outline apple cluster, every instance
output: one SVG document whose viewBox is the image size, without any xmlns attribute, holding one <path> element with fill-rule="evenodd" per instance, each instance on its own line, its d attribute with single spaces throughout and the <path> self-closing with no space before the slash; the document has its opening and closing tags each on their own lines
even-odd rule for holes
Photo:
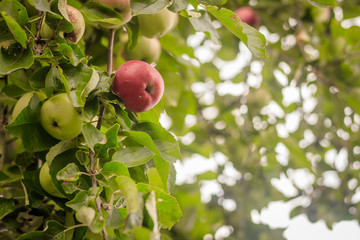
<svg viewBox="0 0 360 240">
<path fill-rule="evenodd" d="M 123 101 L 126 108 L 133 112 L 144 112 L 149 110 L 155 106 L 160 100 L 164 91 L 164 82 L 162 77 L 158 71 L 149 64 L 155 63 L 159 60 L 161 53 L 161 45 L 158 39 L 171 30 L 178 23 L 178 15 L 165 8 L 160 11 L 152 14 L 142 14 L 138 15 L 139 28 L 140 32 L 135 48 L 131 51 L 126 49 L 121 52 L 121 56 L 127 61 L 117 69 L 114 80 L 111 87 L 113 92 Z M 131 10 L 129 0 L 99 0 L 97 1 L 119 12 L 123 19 L 123 24 L 131 20 Z M 128 41 L 127 35 L 123 35 L 122 41 L 126 46 Z M 113 26 L 106 26 L 111 28 Z"/>
<path fill-rule="evenodd" d="M 178 23 L 178 15 L 165 8 L 155 14 L 144 14 L 138 15 L 139 30 L 140 34 L 138 37 L 136 47 L 131 51 L 122 49 L 121 56 L 127 61 L 116 70 L 111 87 L 112 92 L 120 98 L 128 110 L 137 113 L 148 111 L 156 105 L 162 98 L 164 91 L 164 82 L 161 75 L 151 64 L 155 63 L 159 60 L 161 53 L 161 47 L 159 38 L 171 30 Z M 22 110 L 29 105 L 30 101 L 35 94 L 43 103 L 40 112 L 40 123 L 47 133 L 56 139 L 61 140 L 66 140 L 74 138 L 80 134 L 84 118 L 82 109 L 74 107 L 69 98 L 68 93 L 58 93 L 48 98 L 43 92 L 30 92 L 25 94 L 20 98 L 15 106 L 12 117 L 14 121 Z M 73 26 L 72 32 L 58 33 L 67 41 L 73 43 L 77 43 L 82 37 L 85 31 L 85 21 L 80 11 L 69 5 L 66 6 L 68 18 Z M 122 18 L 122 24 L 129 22 L 132 18 L 130 4 L 129 0 L 98 0 L 96 1 L 119 12 Z M 49 164 L 45 162 L 40 171 L 39 180 L 42 187 L 46 192 L 56 197 L 61 198 L 65 196 L 57 190 L 52 181 L 49 171 Z M 40 29 L 40 37 L 45 40 L 50 40 L 56 33 L 54 29 L 47 25 L 44 17 L 42 21 Z M 127 45 L 128 40 L 127 35 L 123 34 L 123 40 L 123 45 Z M 105 23 L 100 26 L 107 28 L 114 28 L 115 26 Z"/>
</svg>

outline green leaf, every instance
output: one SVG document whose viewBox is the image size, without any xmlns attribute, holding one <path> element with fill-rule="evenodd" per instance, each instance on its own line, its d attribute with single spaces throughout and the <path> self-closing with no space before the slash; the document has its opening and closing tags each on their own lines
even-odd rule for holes
<svg viewBox="0 0 360 240">
<path fill-rule="evenodd" d="M 157 207 L 157 211 L 158 219 L 160 227 L 170 229 L 175 223 L 179 221 L 182 215 L 181 209 L 175 197 L 172 196 L 166 193 L 163 189 L 145 184 L 141 183 L 138 183 L 137 186 L 138 192 L 143 193 L 149 193 L 154 190 L 156 197 Z"/>
<path fill-rule="evenodd" d="M 0 12 L 4 12 L 9 16 L 10 16 L 21 26 L 22 26 L 28 23 L 28 15 L 26 9 L 22 4 L 17 1 L 11 0 L 4 0 L 0 2 Z"/>
<path fill-rule="evenodd" d="M 171 166 L 173 167 L 173 163 L 170 163 L 157 156 L 156 155 L 153 159 L 154 164 L 158 173 L 161 178 L 163 185 L 164 186 L 165 186 L 164 190 L 168 193 L 171 192 L 175 182 L 176 173 L 172 176 L 169 175 L 172 173 L 170 165 Z"/>
<path fill-rule="evenodd" d="M 199 3 L 205 4 L 209 5 L 218 6 L 224 5 L 227 1 L 228 0 L 199 0 Z"/>
<path fill-rule="evenodd" d="M 113 148 L 117 146 L 118 144 L 118 133 L 120 126 L 119 124 L 115 124 L 109 129 L 108 129 L 105 135 L 106 137 L 106 142 L 105 144 L 97 143 L 94 148 L 95 150 L 95 154 L 97 157 L 104 158 L 109 158 L 109 156 L 108 152 L 110 148 Z"/>
<path fill-rule="evenodd" d="M 189 20 L 192 25 L 196 31 L 202 32 L 217 45 L 221 45 L 221 43 L 219 39 L 220 38 L 217 32 L 217 31 L 213 25 L 211 20 L 209 16 L 206 12 L 203 12 L 200 17 L 196 16 L 194 17 L 190 17 Z"/>
<path fill-rule="evenodd" d="M 66 203 L 66 207 L 67 206 L 75 210 L 76 211 L 78 211 L 82 206 L 86 206 L 87 204 L 87 200 L 89 196 L 88 191 L 84 190 L 82 190 L 77 193 L 74 198 Z"/>
<path fill-rule="evenodd" d="M 176 0 L 172 1 L 172 4 L 168 9 L 174 12 L 180 12 L 178 11 L 182 10 L 186 9 L 189 4 L 189 1 L 185 0 Z"/>
<path fill-rule="evenodd" d="M 26 43 L 27 39 L 27 36 L 25 32 L 21 27 L 11 16 L 7 16 L 5 12 L 3 11 L 2 10 L 1 15 L 5 21 L 9 29 L 13 35 L 17 42 L 19 42 L 23 48 L 25 48 L 27 47 Z"/>
<path fill-rule="evenodd" d="M 12 44 L 7 50 L 1 49 L 0 54 L 0 74 L 3 75 L 10 74 L 10 73 L 19 69 L 28 69 L 33 63 L 34 62 L 34 58 L 32 50 L 30 47 L 25 49 L 16 44 Z"/>
<path fill-rule="evenodd" d="M 128 169 L 123 163 L 117 162 L 108 162 L 104 164 L 104 165 L 101 172 L 102 174 L 103 175 L 108 178 L 114 175 L 119 176 L 123 175 L 126 176 L 130 177 L 130 175 Z"/>
<path fill-rule="evenodd" d="M 50 6 L 50 2 L 47 0 L 33 0 L 34 5 L 37 10 L 47 12 L 52 12 Z"/>
<path fill-rule="evenodd" d="M 66 227 L 60 223 L 54 220 L 50 220 L 46 222 L 45 230 L 43 231 L 36 231 L 21 235 L 17 240 L 50 240 L 48 239 L 57 240 L 64 239 L 65 235 L 64 231 Z"/>
<path fill-rule="evenodd" d="M 160 234 L 159 230 L 157 213 L 156 200 L 155 191 L 151 191 L 147 198 L 145 202 L 145 206 L 147 211 L 153 222 L 153 232 L 156 237 L 159 238 Z"/>
<path fill-rule="evenodd" d="M 215 17 L 227 28 L 234 34 L 247 46 L 254 56 L 261 58 L 267 57 L 265 50 L 266 42 L 265 36 L 247 24 L 241 21 L 239 17 L 233 12 L 227 9 L 223 8 L 219 9 L 217 7 L 209 6 L 206 9 Z"/>
<path fill-rule="evenodd" d="M 57 155 L 58 155 L 70 149 L 75 147 L 74 144 L 75 144 L 73 139 L 69 139 L 71 140 L 63 140 L 61 141 L 57 144 L 52 147 L 51 147 L 46 155 L 46 160 L 50 166 L 52 161 Z"/>
<path fill-rule="evenodd" d="M 14 199 L 5 199 L 7 198 L 0 197 L 0 217 L 1 219 L 9 213 L 15 210 L 15 206 Z"/>
<path fill-rule="evenodd" d="M 128 167 L 132 167 L 144 164 L 149 161 L 153 157 L 154 153 L 150 150 L 148 148 L 142 147 L 127 147 L 120 150 L 116 151 L 112 157 L 112 161 L 115 161 L 120 162 L 124 164 Z"/>
<path fill-rule="evenodd" d="M 52 66 L 50 70 L 48 72 L 45 79 L 45 90 L 48 95 L 52 94 L 55 90 L 55 92 L 59 91 L 63 91 L 64 87 L 65 89 L 69 89 L 69 87 L 66 78 L 64 77 L 62 69 L 59 66 L 55 65 L 57 66 Z M 45 69 L 40 71 L 43 71 L 38 74 L 45 74 L 46 68 Z M 36 77 L 38 76 L 37 74 Z"/>
<path fill-rule="evenodd" d="M 8 75 L 8 78 L 9 82 L 10 82 L 17 86 L 23 90 L 27 92 L 32 91 L 32 89 L 29 83 L 30 82 L 25 80 L 29 78 L 28 77 L 26 74 L 24 70 L 17 70 Z"/>
<path fill-rule="evenodd" d="M 159 187 L 168 192 L 168 190 L 166 184 L 164 184 L 160 175 L 156 168 L 153 167 L 148 169 L 147 174 L 149 182 L 150 185 Z"/>
<path fill-rule="evenodd" d="M 72 65 L 63 66 L 63 73 L 67 80 L 68 85 L 68 89 L 66 88 L 68 94 L 72 103 L 76 107 L 82 107 L 85 105 L 86 99 L 89 94 L 97 85 L 99 81 L 99 76 L 98 72 L 94 69 L 87 66 L 83 64 L 79 64 L 75 69 Z"/>
<path fill-rule="evenodd" d="M 63 44 L 59 44 L 57 48 L 58 48 L 59 53 L 63 55 L 62 56 L 67 58 L 67 60 L 71 65 L 76 66 L 80 63 L 85 59 L 86 59 L 80 48 L 75 44 L 69 44 L 61 43 Z"/>
<path fill-rule="evenodd" d="M 126 200 L 127 212 L 128 215 L 132 214 L 137 212 L 139 208 L 139 203 L 138 198 L 136 185 L 134 181 L 130 178 L 126 176 L 119 176 L 114 180 L 118 183 L 119 188 L 124 195 Z"/>
<path fill-rule="evenodd" d="M 86 142 L 92 151 L 94 151 L 94 148 L 95 144 L 102 142 L 106 139 L 105 138 L 101 132 L 94 126 L 90 123 L 86 123 L 82 125 L 82 132 Z"/>
<path fill-rule="evenodd" d="M 309 0 L 309 3 L 314 4 L 312 5 L 320 7 L 324 7 L 328 6 L 333 7 L 337 6 L 336 0 Z"/>
<path fill-rule="evenodd" d="M 130 2 L 131 8 L 133 15 L 146 14 L 152 14 L 158 12 L 166 7 L 169 3 L 169 1 L 167 0 L 133 0 L 131 1 Z"/>
<path fill-rule="evenodd" d="M 160 155 L 160 153 L 150 136 L 146 133 L 145 132 L 133 131 L 122 131 L 124 132 L 119 133 L 128 137 L 128 139 L 129 139 L 137 143 L 146 147 L 156 154 Z"/>
<path fill-rule="evenodd" d="M 178 143 L 174 136 L 162 127 L 159 125 L 154 123 L 148 122 L 144 122 L 142 123 L 136 124 L 133 128 L 133 130 L 138 131 L 142 131 L 148 134 L 152 139 L 157 148 L 160 153 L 160 155 L 165 161 L 172 162 L 176 162 L 176 160 L 181 159 L 181 155 Z"/>
<path fill-rule="evenodd" d="M 120 228 L 125 222 L 125 221 L 124 217 L 120 214 L 119 209 L 116 208 L 112 206 L 109 211 L 108 214 L 108 216 L 106 220 L 106 226 L 111 229 L 113 229 Z"/>
<path fill-rule="evenodd" d="M 79 178 L 80 173 L 79 169 L 76 164 L 72 163 L 69 163 L 69 164 L 58 172 L 56 176 L 57 180 L 68 181 L 77 181 Z"/>
<path fill-rule="evenodd" d="M 132 236 L 134 240 L 151 240 L 160 239 L 158 234 L 157 237 L 150 229 L 143 227 L 135 227 L 132 232 Z"/>
<path fill-rule="evenodd" d="M 93 22 L 104 23 L 112 25 L 112 27 L 120 27 L 122 24 L 122 18 L 120 14 L 118 12 L 111 8 L 97 2 L 88 2 L 83 5 L 83 6 L 81 10 L 82 12 L 85 16 L 89 20 Z"/>
</svg>

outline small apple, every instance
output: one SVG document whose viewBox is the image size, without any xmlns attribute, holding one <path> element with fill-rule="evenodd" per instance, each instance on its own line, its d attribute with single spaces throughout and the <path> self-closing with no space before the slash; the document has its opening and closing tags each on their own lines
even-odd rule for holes
<svg viewBox="0 0 360 240">
<path fill-rule="evenodd" d="M 119 12 L 122 18 L 122 23 L 124 24 L 130 21 L 132 17 L 130 5 L 130 1 L 128 0 L 98 0 L 96 1 L 107 6 L 114 9 L 115 11 Z M 110 27 L 112 26 L 107 26 Z"/>
<path fill-rule="evenodd" d="M 156 13 L 152 14 L 144 14 L 138 15 L 138 17 L 140 29 L 141 34 L 146 37 L 151 38 L 158 38 L 162 36 L 171 30 L 177 24 L 178 20 L 178 14 L 172 12 L 166 8 L 164 8 L 164 9 Z"/>
<path fill-rule="evenodd" d="M 124 54 L 122 54 L 125 60 L 139 60 L 144 61 L 151 64 L 151 63 L 156 62 L 159 60 L 161 53 L 161 48 L 160 41 L 156 38 L 148 38 L 140 35 L 137 40 L 137 44 L 133 50 L 134 51 L 128 51 L 126 48 L 123 53 Z"/>
<path fill-rule="evenodd" d="M 34 94 L 34 92 L 28 92 L 21 96 L 17 102 L 16 103 L 12 113 L 12 120 L 15 120 L 20 113 L 21 113 L 24 108 L 28 106 L 29 103 Z M 40 92 L 35 92 L 40 100 L 42 100 L 46 99 L 46 95 L 44 93 Z"/>
<path fill-rule="evenodd" d="M 39 180 L 42 187 L 45 191 L 51 195 L 56 196 L 54 197 L 64 198 L 64 195 L 57 190 L 52 181 L 49 171 L 49 167 L 47 162 L 45 162 L 41 168 L 39 176 Z"/>
<path fill-rule="evenodd" d="M 244 22 L 253 27 L 258 28 L 260 24 L 260 19 L 258 15 L 256 13 L 251 7 L 245 6 L 246 7 L 241 7 L 236 10 L 235 9 L 235 14 L 239 17 L 242 22 Z"/>
<path fill-rule="evenodd" d="M 77 220 L 82 223 L 87 224 L 85 225 L 90 225 L 93 220 L 94 220 L 96 213 L 96 212 L 93 208 L 85 206 L 82 206 L 76 213 L 75 215 Z"/>
<path fill-rule="evenodd" d="M 162 77 L 158 71 L 152 66 L 145 62 L 136 60 L 126 62 L 117 69 L 114 80 L 112 84 L 112 89 L 115 94 L 121 99 L 122 99 L 126 108 L 133 112 L 144 112 L 149 110 L 157 104 L 160 100 L 163 94 L 164 90 L 164 82 Z"/>
<path fill-rule="evenodd" d="M 80 40 L 83 35 L 85 31 L 85 21 L 83 16 L 80 11 L 73 7 L 69 5 L 66 6 L 68 16 L 70 21 L 73 26 L 73 31 L 69 33 L 64 33 L 64 36 L 66 40 L 72 42 L 72 43 L 76 43 Z"/>
<path fill-rule="evenodd" d="M 62 93 L 54 96 L 47 100 L 42 106 L 40 115 L 41 123 L 44 129 L 52 136 L 57 139 L 61 140 L 70 139 L 75 137 L 80 134 L 83 120 L 82 111 L 74 107 L 70 101 L 69 97 L 66 93 Z"/>
</svg>

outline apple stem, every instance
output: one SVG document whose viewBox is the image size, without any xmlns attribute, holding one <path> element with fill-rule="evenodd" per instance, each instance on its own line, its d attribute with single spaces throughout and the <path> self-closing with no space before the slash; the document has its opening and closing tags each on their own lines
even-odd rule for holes
<svg viewBox="0 0 360 240">
<path fill-rule="evenodd" d="M 109 41 L 107 51 L 107 71 L 109 75 L 110 75 L 112 71 L 113 59 L 113 47 L 114 43 L 115 29 L 113 28 L 112 27 L 109 31 Z"/>
</svg>

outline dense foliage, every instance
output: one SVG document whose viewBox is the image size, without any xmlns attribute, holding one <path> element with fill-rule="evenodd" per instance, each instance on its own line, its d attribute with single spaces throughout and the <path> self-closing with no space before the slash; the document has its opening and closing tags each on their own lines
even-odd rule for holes
<svg viewBox="0 0 360 240">
<path fill-rule="evenodd" d="M 342 20 L 359 16 L 360 6 L 357 0 L 340 1 L 330 0 L 299 1 L 291 0 L 244 1 L 240 0 L 156 1 L 130 0 L 132 19 L 125 23 L 125 17 L 112 8 L 94 1 L 67 0 L 5 0 L 0 2 L 0 162 L 0 197 L 1 239 L 196 239 L 211 238 L 221 226 L 226 226 L 231 230 L 228 239 L 283 239 L 282 229 L 272 230 L 266 225 L 253 223 L 251 213 L 276 200 L 288 201 L 301 196 L 305 201 L 292 211 L 292 217 L 305 212 L 312 222 L 323 218 L 330 228 L 334 222 L 346 219 L 359 219 L 359 207 L 355 196 L 358 191 L 359 162 L 360 92 L 360 27 Z M 115 70 L 128 59 L 145 30 L 141 29 L 141 16 L 157 12 L 166 8 L 178 14 L 177 26 L 160 38 L 161 57 L 150 60 L 165 80 L 165 91 L 160 103 L 146 113 L 134 113 L 125 108 L 123 102 L 110 90 Z M 46 101 L 64 92 L 83 120 L 77 137 L 60 140 L 43 128 L 41 110 Z M 204 172 L 175 186 L 176 176 L 175 161 L 191 161 L 195 156 L 215 159 L 217 169 Z M 67 4 L 79 9 L 85 20 L 85 34 L 80 40 L 72 42 L 70 32 L 74 29 L 66 10 Z M 261 21 L 259 30 L 241 22 L 233 11 L 244 5 L 253 7 Z M 201 198 L 200 188 L 210 182 L 216 183 L 220 190 L 207 201 Z M 291 195 L 274 187 L 279 178 L 289 180 L 295 189 Z M 306 175 L 306 184 L 296 180 L 297 172 Z M 225 207 L 230 200 L 237 207 L 232 209 Z M 24 107 L 15 110 L 20 101 Z"/>
</svg>

